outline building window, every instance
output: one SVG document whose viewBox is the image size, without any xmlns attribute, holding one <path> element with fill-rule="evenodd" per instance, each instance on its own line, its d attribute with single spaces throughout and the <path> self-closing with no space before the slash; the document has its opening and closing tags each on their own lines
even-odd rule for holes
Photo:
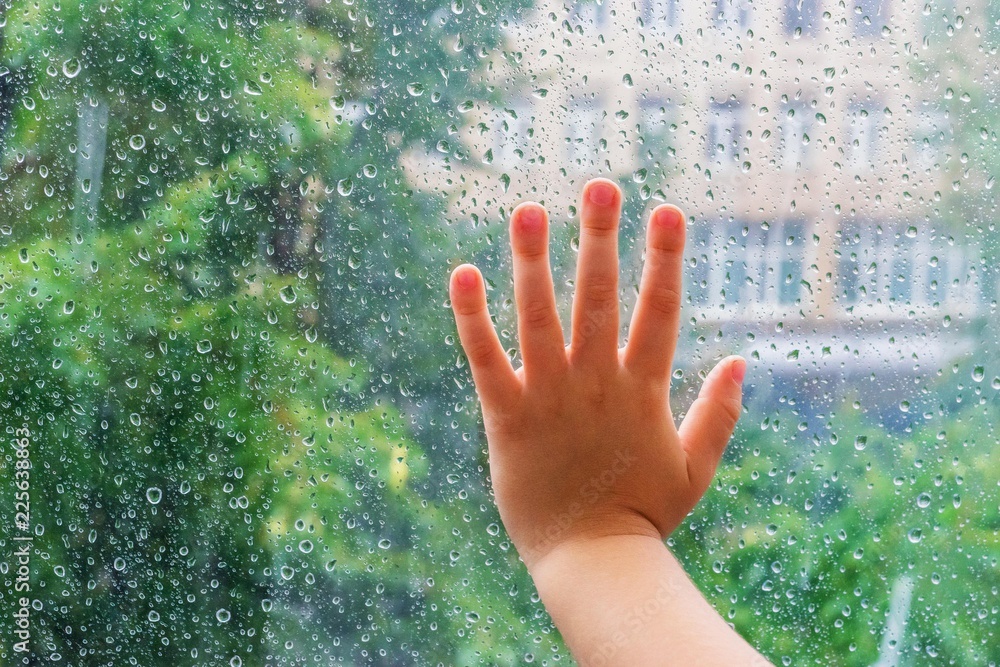
<svg viewBox="0 0 1000 667">
<path fill-rule="evenodd" d="M 750 27 L 752 18 L 752 5 L 750 0 L 716 0 L 715 21 L 717 29 L 721 32 L 731 34 L 741 33 Z"/>
<path fill-rule="evenodd" d="M 785 0 L 784 26 L 786 35 L 792 36 L 809 35 L 816 35 L 820 18 L 820 0 Z"/>
<path fill-rule="evenodd" d="M 954 36 L 956 19 L 961 15 L 956 0 L 934 0 L 934 2 L 929 2 L 924 6 L 922 26 L 923 33 L 925 40 L 941 40 Z M 986 2 L 987 6 L 997 3 Z"/>
<path fill-rule="evenodd" d="M 798 220 L 753 223 L 746 228 L 745 254 L 748 269 L 747 292 L 742 295 L 752 303 L 785 306 L 794 305 L 800 298 L 805 249 L 804 236 L 806 226 L 804 221 Z"/>
<path fill-rule="evenodd" d="M 944 154 L 944 149 L 950 142 L 953 135 L 953 130 L 947 114 L 941 111 L 927 111 L 920 114 L 919 120 L 912 136 L 914 155 L 917 165 L 923 169 L 932 169 L 937 165 Z"/>
<path fill-rule="evenodd" d="M 932 303 L 939 300 L 946 290 L 947 272 L 929 245 L 914 240 L 906 231 L 912 223 L 905 221 L 886 227 L 873 221 L 850 222 L 841 228 L 838 255 L 838 282 L 839 304 L 850 305 L 861 303 L 909 305 L 916 303 Z"/>
<path fill-rule="evenodd" d="M 899 254 L 892 258 L 892 272 L 890 278 L 890 298 L 892 302 L 899 304 L 904 304 L 909 305 L 913 296 L 913 273 L 912 258 L 905 254 Z"/>
<path fill-rule="evenodd" d="M 882 111 L 871 101 L 864 103 L 853 102 L 849 106 L 845 143 L 845 150 L 849 162 L 857 169 L 872 168 L 877 157 L 881 144 L 881 134 L 887 129 L 882 127 Z"/>
<path fill-rule="evenodd" d="M 523 99 L 517 99 L 500 109 L 494 124 L 494 140 L 491 150 L 494 163 L 498 168 L 509 169 L 524 159 L 533 132 L 531 128 L 531 110 L 530 103 Z"/>
<path fill-rule="evenodd" d="M 742 124 L 741 114 L 742 109 L 739 103 L 734 101 L 728 101 L 723 103 L 713 102 L 710 106 L 708 117 L 708 125 L 706 131 L 706 144 L 707 156 L 711 164 L 719 168 L 738 162 L 740 155 Z"/>
<path fill-rule="evenodd" d="M 854 0 L 855 5 L 854 28 L 855 35 L 859 37 L 878 37 L 888 20 L 888 0 Z"/>
<path fill-rule="evenodd" d="M 596 27 L 603 27 L 607 21 L 608 0 L 576 0 L 573 5 L 571 16 L 577 22 Z"/>
<path fill-rule="evenodd" d="M 870 261 L 874 250 L 869 244 L 873 242 L 870 225 L 847 224 L 840 231 L 840 246 L 838 250 L 838 281 L 839 305 L 852 306 L 860 302 L 866 301 L 872 287 L 870 277 L 866 278 L 867 270 L 866 260 Z"/>
<path fill-rule="evenodd" d="M 585 172 L 591 167 L 597 154 L 603 120 L 603 110 L 599 100 L 593 97 L 572 99 L 569 103 L 567 111 L 568 133 L 567 139 L 568 145 L 568 152 L 567 157 L 573 167 L 579 172 Z"/>
<path fill-rule="evenodd" d="M 771 230 L 770 250 L 770 260 L 778 269 L 778 273 L 775 277 L 774 299 L 781 305 L 795 305 L 801 297 L 802 275 L 804 263 L 805 244 L 804 237 L 806 226 L 802 220 L 785 221 Z"/>
<path fill-rule="evenodd" d="M 646 26 L 652 29 L 671 29 L 678 28 L 680 24 L 680 0 L 643 0 L 642 9 L 642 19 Z"/>
<path fill-rule="evenodd" d="M 810 134 L 813 128 L 814 118 L 805 104 L 798 102 L 786 102 L 782 107 L 782 112 L 779 128 L 780 132 L 779 147 L 781 154 L 781 167 L 789 172 L 798 169 L 808 168 Z"/>
<path fill-rule="evenodd" d="M 687 302 L 693 305 L 702 307 L 712 305 L 713 298 L 717 292 L 713 284 L 713 270 L 718 260 L 716 249 L 715 225 L 700 220 L 690 225 L 686 247 L 685 273 L 683 283 L 687 296 Z"/>
<path fill-rule="evenodd" d="M 748 281 L 746 226 L 743 222 L 731 221 L 724 225 L 727 235 L 723 240 L 721 290 L 722 301 L 729 309 L 738 309 L 747 305 L 749 293 L 752 286 Z"/>
<path fill-rule="evenodd" d="M 641 140 L 638 144 L 641 159 L 651 159 L 664 163 L 674 154 L 673 134 L 676 129 L 675 121 L 676 109 L 673 103 L 663 98 L 653 97 L 642 97 L 639 102 L 639 135 Z"/>
</svg>

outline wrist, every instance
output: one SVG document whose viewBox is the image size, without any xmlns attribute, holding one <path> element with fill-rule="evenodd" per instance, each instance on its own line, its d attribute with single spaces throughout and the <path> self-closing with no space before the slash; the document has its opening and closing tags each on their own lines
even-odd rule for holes
<svg viewBox="0 0 1000 667">
<path fill-rule="evenodd" d="M 579 525 L 558 532 L 550 531 L 547 537 L 524 544 L 514 543 L 533 580 L 546 576 L 551 576 L 555 573 L 564 574 L 568 571 L 583 569 L 601 562 L 611 553 L 621 556 L 629 553 L 630 548 L 654 548 L 666 550 L 663 538 L 653 524 L 641 516 L 631 514 L 620 517 L 617 521 L 583 526 Z"/>
</svg>

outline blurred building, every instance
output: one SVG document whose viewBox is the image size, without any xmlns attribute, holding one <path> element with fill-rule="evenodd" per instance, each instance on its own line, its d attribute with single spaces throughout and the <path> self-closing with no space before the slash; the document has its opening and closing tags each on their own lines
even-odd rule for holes
<svg viewBox="0 0 1000 667">
<path fill-rule="evenodd" d="M 686 322 L 693 318 L 703 330 L 747 334 L 747 350 L 778 373 L 801 374 L 804 366 L 839 374 L 880 368 L 930 370 L 970 348 L 962 325 L 989 309 L 995 290 L 994 278 L 985 279 L 976 239 L 967 239 L 945 206 L 961 165 L 953 145 L 955 128 L 942 103 L 951 94 L 935 59 L 963 48 L 963 38 L 987 23 L 984 2 L 963 5 L 892 0 L 716 0 L 617 0 L 566 2 L 543 0 L 529 13 L 509 20 L 509 46 L 492 68 L 500 104 L 477 106 L 472 130 L 464 139 L 470 158 L 451 167 L 441 186 L 454 194 L 457 217 L 489 215 L 524 198 L 544 200 L 557 217 L 570 211 L 583 180 L 602 174 L 628 183 L 651 206 L 663 200 L 680 204 L 690 216 Z"/>
</svg>

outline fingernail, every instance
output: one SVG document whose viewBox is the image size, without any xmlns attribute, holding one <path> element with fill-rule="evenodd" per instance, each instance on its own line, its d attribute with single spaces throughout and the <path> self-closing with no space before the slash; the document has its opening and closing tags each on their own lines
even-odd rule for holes
<svg viewBox="0 0 1000 667">
<path fill-rule="evenodd" d="M 606 206 L 612 204 L 616 196 L 617 192 L 616 188 L 610 183 L 605 181 L 598 181 L 590 185 L 588 189 L 588 197 L 591 202 L 600 206 Z"/>
<path fill-rule="evenodd" d="M 463 289 L 469 289 L 475 287 L 477 282 L 477 279 L 475 271 L 471 269 L 464 269 L 459 271 L 456 277 L 456 282 L 459 287 Z"/>
<path fill-rule="evenodd" d="M 741 358 L 734 362 L 731 369 L 732 377 L 737 384 L 742 385 L 744 379 L 746 374 L 747 366 L 746 361 Z"/>
<path fill-rule="evenodd" d="M 683 223 L 683 213 L 675 207 L 671 206 L 662 206 L 657 210 L 656 215 L 658 223 L 664 227 L 673 230 L 678 229 Z"/>
<path fill-rule="evenodd" d="M 534 205 L 520 207 L 518 211 L 518 224 L 523 231 L 531 233 L 537 232 L 541 230 L 544 223 L 544 213 L 540 206 Z"/>
</svg>

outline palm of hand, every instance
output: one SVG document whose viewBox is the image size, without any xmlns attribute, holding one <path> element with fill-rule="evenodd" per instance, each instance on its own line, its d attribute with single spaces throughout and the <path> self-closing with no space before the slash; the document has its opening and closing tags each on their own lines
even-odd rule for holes
<svg viewBox="0 0 1000 667">
<path fill-rule="evenodd" d="M 514 282 L 523 366 L 515 371 L 500 344 L 487 311 L 484 283 L 476 268 L 465 264 L 453 272 L 450 291 L 462 345 L 466 352 L 482 404 L 489 446 L 491 477 L 501 517 L 519 553 L 529 565 L 563 541 L 603 535 L 638 534 L 666 536 L 676 528 L 706 490 L 738 418 L 745 362 L 738 357 L 724 358 L 708 376 L 698 397 L 678 431 L 669 410 L 669 377 L 679 329 L 684 228 L 683 214 L 673 206 L 659 206 L 650 216 L 642 280 L 626 346 L 619 349 L 617 233 L 622 194 L 612 182 L 599 178 L 585 185 L 581 205 L 581 235 L 570 344 L 566 347 L 556 308 L 548 254 L 546 213 L 537 203 L 522 203 L 511 215 Z"/>
</svg>

